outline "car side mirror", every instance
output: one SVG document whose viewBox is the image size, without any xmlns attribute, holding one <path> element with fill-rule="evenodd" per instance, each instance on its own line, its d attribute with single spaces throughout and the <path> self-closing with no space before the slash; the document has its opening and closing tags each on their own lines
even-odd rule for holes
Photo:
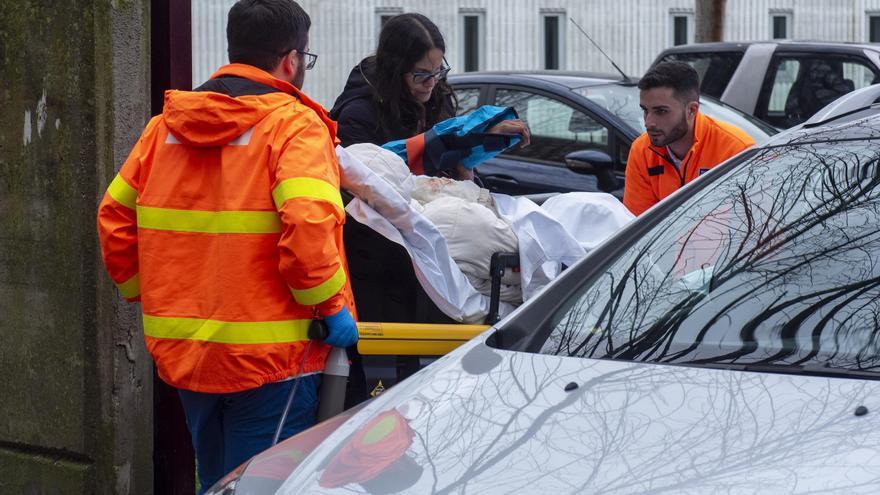
<svg viewBox="0 0 880 495">
<path fill-rule="evenodd" d="M 567 168 L 577 173 L 596 176 L 598 183 L 598 188 L 604 192 L 610 192 L 619 188 L 617 178 L 614 173 L 613 168 L 613 161 L 610 155 L 602 151 L 596 150 L 580 150 L 569 153 L 565 157 L 565 161 Z"/>
</svg>

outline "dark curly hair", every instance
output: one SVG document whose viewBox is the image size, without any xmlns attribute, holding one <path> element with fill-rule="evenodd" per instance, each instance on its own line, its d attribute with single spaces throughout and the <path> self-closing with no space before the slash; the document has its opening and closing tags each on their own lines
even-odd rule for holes
<svg viewBox="0 0 880 495">
<path fill-rule="evenodd" d="M 430 100 L 423 104 L 415 100 L 410 94 L 404 82 L 404 75 L 413 70 L 415 64 L 435 47 L 445 53 L 446 48 L 443 37 L 436 25 L 423 15 L 415 13 L 407 13 L 395 16 L 387 21 L 380 32 L 379 41 L 375 57 L 376 71 L 374 90 L 379 109 L 379 122 L 385 135 L 407 137 L 418 134 L 439 122 L 455 115 L 457 103 L 453 91 L 445 80 L 438 80 L 432 93 Z"/>
</svg>

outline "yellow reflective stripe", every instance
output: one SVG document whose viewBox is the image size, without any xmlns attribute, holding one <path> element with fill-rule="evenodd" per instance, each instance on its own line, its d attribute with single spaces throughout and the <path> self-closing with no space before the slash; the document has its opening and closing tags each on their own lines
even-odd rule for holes
<svg viewBox="0 0 880 495">
<path fill-rule="evenodd" d="M 346 280 L 346 274 L 341 266 L 336 273 L 326 281 L 311 289 L 290 289 L 294 298 L 299 304 L 306 305 L 316 305 L 325 301 L 339 292 L 342 288 Z"/>
<path fill-rule="evenodd" d="M 137 190 L 132 187 L 118 174 L 116 176 L 108 187 L 107 191 L 112 198 L 119 203 L 134 210 L 136 206 Z"/>
<path fill-rule="evenodd" d="M 325 181 L 317 179 L 304 177 L 302 178 L 294 178 L 285 180 L 273 189 L 272 194 L 276 207 L 279 211 L 286 201 L 290 199 L 304 197 L 322 200 L 332 203 L 342 209 L 344 208 L 339 188 Z"/>
<path fill-rule="evenodd" d="M 159 317 L 143 314 L 144 332 L 146 336 L 155 338 L 192 340 L 226 344 L 268 344 L 304 341 L 308 339 L 308 330 L 311 319 L 255 322 L 230 322 L 207 319 L 167 317 Z"/>
<path fill-rule="evenodd" d="M 213 233 L 217 234 L 230 233 L 249 233 L 253 234 L 276 233 L 281 232 L 281 225 L 278 213 L 274 211 L 212 211 L 184 210 L 137 206 L 137 223 L 139 228 L 183 232 Z"/>
<path fill-rule="evenodd" d="M 121 283 L 116 284 L 120 292 L 126 299 L 130 299 L 136 297 L 140 294 L 139 274 L 136 274 L 130 278 L 126 281 Z"/>
</svg>

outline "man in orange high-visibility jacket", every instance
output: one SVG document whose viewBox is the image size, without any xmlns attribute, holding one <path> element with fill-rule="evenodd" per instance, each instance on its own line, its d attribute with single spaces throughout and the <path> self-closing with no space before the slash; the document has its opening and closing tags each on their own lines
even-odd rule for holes
<svg viewBox="0 0 880 495">
<path fill-rule="evenodd" d="M 308 53 L 309 16 L 293 0 L 240 0 L 229 11 L 227 34 L 230 64 L 220 68 L 207 83 L 193 91 L 167 91 L 163 114 L 152 119 L 105 195 L 98 213 L 98 228 L 105 268 L 126 300 L 141 300 L 146 344 L 162 379 L 179 390 L 196 452 L 202 490 L 255 454 L 269 447 L 292 384 L 300 379 L 282 436 L 287 437 L 315 423 L 317 388 L 330 346 L 346 347 L 357 342 L 353 303 L 342 240 L 345 215 L 339 190 L 340 170 L 335 154 L 336 126 L 323 109 L 298 90 L 317 57 Z M 306 332 L 314 317 L 324 317 L 330 333 L 324 342 L 310 342 Z"/>
<path fill-rule="evenodd" d="M 712 119 L 699 112 L 699 80 L 697 72 L 688 64 L 676 61 L 660 63 L 648 71 L 639 81 L 640 105 L 644 113 L 646 132 L 633 141 L 627 161 L 624 195 L 624 204 L 633 214 L 638 215 L 710 169 L 754 144 L 754 140 L 745 132 L 730 124 Z"/>
</svg>

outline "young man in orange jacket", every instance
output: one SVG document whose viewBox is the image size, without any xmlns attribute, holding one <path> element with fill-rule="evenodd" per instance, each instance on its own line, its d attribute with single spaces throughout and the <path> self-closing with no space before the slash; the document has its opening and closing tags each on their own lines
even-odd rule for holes
<svg viewBox="0 0 880 495">
<path fill-rule="evenodd" d="M 125 299 L 141 301 L 146 344 L 162 379 L 179 390 L 196 453 L 202 492 L 251 456 L 269 447 L 295 377 L 300 379 L 282 434 L 286 438 L 314 424 L 320 375 L 331 346 L 348 347 L 357 341 L 354 307 L 341 235 L 345 216 L 340 191 L 340 170 L 335 154 L 336 126 L 322 108 L 298 90 L 317 57 L 307 52 L 310 17 L 292 0 L 239 0 L 229 12 L 227 35 L 230 62 L 194 91 L 167 91 L 163 114 L 152 119 L 104 197 L 98 212 L 98 229 L 105 266 Z M 324 318 L 330 333 L 324 342 L 311 342 L 306 333 L 314 317 Z"/>
<path fill-rule="evenodd" d="M 699 113 L 699 78 L 695 70 L 688 64 L 678 61 L 661 63 L 649 70 L 639 81 L 640 105 L 644 113 L 646 132 L 634 141 L 627 162 L 624 196 L 624 204 L 633 214 L 638 215 L 713 167 L 753 145 L 754 141 L 747 133 L 728 123 L 717 121 Z"/>
</svg>

